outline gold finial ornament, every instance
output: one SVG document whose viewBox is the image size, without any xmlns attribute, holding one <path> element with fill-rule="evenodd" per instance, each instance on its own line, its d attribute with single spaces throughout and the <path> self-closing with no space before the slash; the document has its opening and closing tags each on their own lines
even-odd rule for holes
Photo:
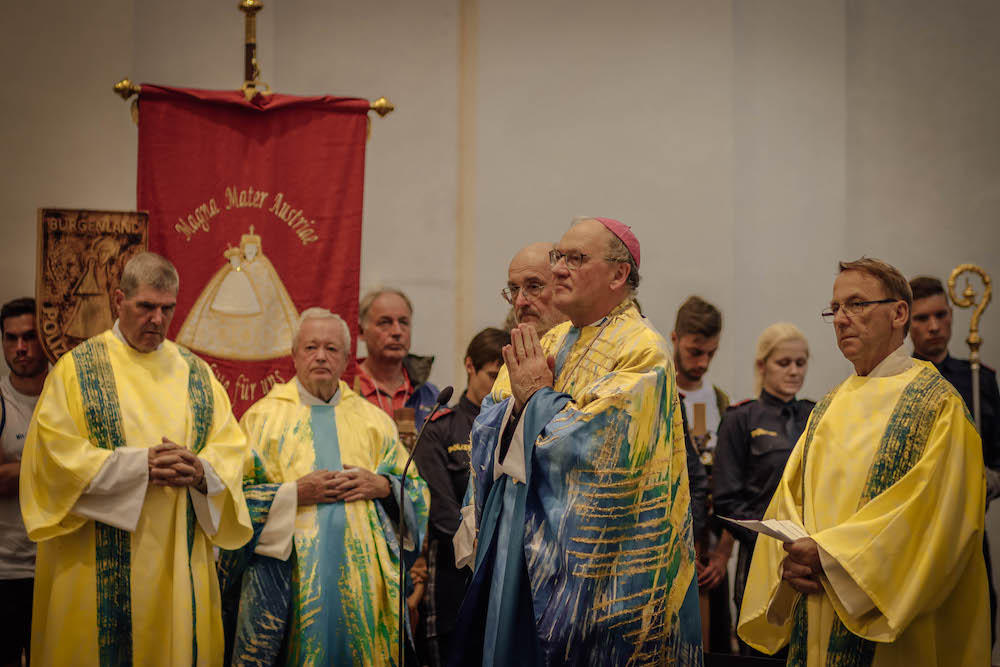
<svg viewBox="0 0 1000 667">
<path fill-rule="evenodd" d="M 242 0 L 237 7 L 245 14 L 245 44 L 256 44 L 256 14 L 263 9 L 263 3 L 258 0 Z"/>
<path fill-rule="evenodd" d="M 381 97 L 370 104 L 370 109 L 378 113 L 380 117 L 384 117 L 395 110 L 395 106 L 385 97 Z"/>
<path fill-rule="evenodd" d="M 948 293 L 955 305 L 960 308 L 974 308 L 970 323 L 970 331 L 966 341 L 970 349 L 970 366 L 972 378 L 973 413 L 977 428 L 981 428 L 981 421 L 979 379 L 980 370 L 979 349 L 982 343 L 982 339 L 979 333 L 979 323 L 982 315 L 991 300 L 992 294 L 992 280 L 985 270 L 975 264 L 961 264 L 953 270 L 948 280 Z M 973 288 L 968 276 L 966 276 L 965 288 L 960 299 L 956 294 L 955 288 L 959 277 L 966 273 L 978 275 L 983 284 L 984 291 L 982 299 L 977 304 L 976 299 L 977 292 Z"/>
<path fill-rule="evenodd" d="M 263 9 L 263 3 L 258 0 L 242 0 L 239 5 L 240 10 L 250 14 L 254 14 L 262 9 Z"/>
<path fill-rule="evenodd" d="M 974 308 L 970 324 L 970 332 L 967 341 L 971 350 L 970 362 L 974 359 L 978 363 L 978 351 L 982 341 L 979 331 L 979 322 L 983 313 L 991 300 L 992 294 L 992 282 L 990 276 L 979 266 L 971 264 L 961 264 L 953 270 L 948 280 L 948 286 L 949 294 L 954 304 L 960 308 Z M 956 296 L 955 288 L 959 277 L 966 272 L 978 275 L 983 282 L 984 292 L 982 300 L 977 304 L 975 298 L 977 293 L 973 288 L 968 276 L 966 278 L 966 285 L 961 297 Z"/>
<path fill-rule="evenodd" d="M 124 78 L 115 84 L 113 87 L 114 92 L 122 97 L 126 101 L 131 97 L 139 94 L 141 90 L 141 86 L 132 82 L 129 78 Z"/>
<path fill-rule="evenodd" d="M 237 7 L 245 14 L 244 67 L 244 82 L 241 88 L 247 101 L 251 100 L 258 94 L 270 95 L 271 91 L 268 85 L 260 81 L 261 70 L 257 55 L 256 28 L 256 14 L 264 8 L 263 3 L 259 0 L 241 0 Z"/>
</svg>

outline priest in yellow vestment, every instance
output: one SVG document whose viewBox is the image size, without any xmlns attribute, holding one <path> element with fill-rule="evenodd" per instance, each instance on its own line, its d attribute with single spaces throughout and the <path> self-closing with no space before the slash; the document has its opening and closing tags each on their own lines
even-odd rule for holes
<svg viewBox="0 0 1000 667">
<path fill-rule="evenodd" d="M 174 266 L 158 255 L 144 252 L 127 263 L 114 298 L 120 316 L 113 328 L 84 342 L 58 361 L 44 386 L 26 440 L 20 472 L 21 507 L 29 537 L 39 543 L 35 579 L 31 651 L 31 664 L 124 666 L 220 665 L 223 643 L 219 588 L 211 545 L 235 549 L 253 535 L 241 484 L 247 441 L 232 415 L 228 397 L 205 363 L 164 338 L 175 306 L 179 280 Z"/>
<path fill-rule="evenodd" d="M 988 665 L 990 648 L 989 608 L 985 564 L 982 553 L 985 487 L 980 439 L 959 395 L 930 363 L 914 360 L 901 347 L 908 328 L 911 293 L 905 278 L 894 267 L 873 258 L 841 264 L 831 303 L 822 315 L 834 324 L 839 348 L 857 371 L 817 404 L 787 466 L 764 518 L 796 521 L 810 537 L 783 544 L 773 537 L 758 537 L 741 611 L 738 633 L 749 645 L 770 654 L 789 643 L 789 665 Z"/>
<path fill-rule="evenodd" d="M 264 665 L 388 667 L 399 664 L 399 559 L 404 556 L 411 564 L 420 550 L 428 521 L 429 491 L 413 465 L 403 485 L 402 470 L 407 457 L 390 416 L 348 388 L 340 378 L 350 357 L 350 333 L 344 320 L 322 308 L 304 310 L 292 338 L 296 379 L 276 386 L 241 419 L 253 452 L 244 482 L 256 534 L 243 550 L 223 552 L 220 562 L 230 665 Z M 407 526 L 402 550 L 395 531 L 400 511 Z"/>
</svg>

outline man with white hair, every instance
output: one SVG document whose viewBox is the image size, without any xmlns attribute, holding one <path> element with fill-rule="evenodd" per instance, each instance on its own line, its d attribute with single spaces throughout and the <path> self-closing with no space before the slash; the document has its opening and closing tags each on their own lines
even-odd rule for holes
<svg viewBox="0 0 1000 667">
<path fill-rule="evenodd" d="M 250 538 L 252 531 L 240 479 L 247 443 L 233 416 L 227 394 L 202 360 L 165 338 L 176 304 L 179 279 L 173 264 L 156 254 L 143 252 L 127 262 L 113 299 L 119 316 L 112 328 L 75 347 L 55 364 L 43 389 L 28 432 L 20 469 L 20 500 L 29 539 L 38 542 L 30 662 L 43 665 L 214 665 L 222 662 L 223 635 L 213 545 L 235 550 Z"/>
<path fill-rule="evenodd" d="M 398 664 L 398 571 L 400 552 L 395 526 L 401 507 L 407 525 L 405 550 L 411 563 L 422 543 L 428 520 L 429 493 L 412 466 L 401 497 L 402 468 L 407 458 L 391 418 L 340 381 L 349 358 L 350 332 L 342 318 L 320 307 L 303 311 L 293 337 L 294 380 L 274 387 L 245 413 L 241 421 L 254 454 L 243 477 L 254 526 L 254 537 L 244 550 L 222 554 L 220 568 L 227 619 L 227 664 L 273 664 L 283 649 L 286 664 L 361 664 L 375 666 Z"/>
<path fill-rule="evenodd" d="M 524 322 L 512 331 L 512 344 L 503 349 L 505 364 L 472 429 L 472 505 L 463 509 L 464 522 L 456 537 L 456 558 L 469 557 L 474 536 L 478 537 L 473 580 L 462 609 L 454 665 L 622 665 L 645 664 L 701 665 L 703 660 L 681 410 L 667 343 L 640 315 L 634 301 L 640 257 L 638 239 L 624 223 L 606 218 L 585 218 L 573 224 L 549 255 L 554 279 L 553 304 L 572 320 L 554 327 L 541 341 L 534 327 Z"/>
</svg>

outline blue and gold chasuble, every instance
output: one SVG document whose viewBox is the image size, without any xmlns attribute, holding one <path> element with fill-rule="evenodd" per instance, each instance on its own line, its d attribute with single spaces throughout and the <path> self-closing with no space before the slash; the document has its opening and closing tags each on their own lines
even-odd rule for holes
<svg viewBox="0 0 1000 667">
<path fill-rule="evenodd" d="M 504 474 L 494 481 L 494 459 L 510 398 L 509 378 L 504 367 L 473 428 L 471 495 L 474 499 L 478 541 L 475 574 L 460 615 L 459 645 L 453 657 L 454 665 L 701 665 L 703 661 L 691 525 L 690 502 L 680 410 L 673 369 L 665 342 L 627 300 L 598 325 L 576 328 L 565 322 L 542 339 L 542 347 L 557 358 L 555 389 L 541 389 L 529 400 L 522 413 L 526 484 Z"/>
<path fill-rule="evenodd" d="M 364 468 L 389 478 L 395 510 L 402 508 L 408 537 L 415 538 L 403 555 L 410 566 L 425 536 L 430 494 L 412 464 L 401 503 L 400 482 L 406 456 L 391 418 L 340 383 L 340 399 L 335 406 L 303 405 L 295 381 L 274 386 L 267 396 L 249 409 L 241 421 L 254 452 L 245 474 L 245 491 L 254 526 L 254 539 L 241 551 L 223 553 L 220 564 L 227 632 L 231 664 L 341 665 L 388 666 L 398 662 L 398 568 L 400 551 L 395 524 L 381 501 L 334 502 L 297 508 L 292 555 L 286 562 L 253 553 L 279 486 L 316 470 L 340 470 L 347 465 Z"/>
</svg>

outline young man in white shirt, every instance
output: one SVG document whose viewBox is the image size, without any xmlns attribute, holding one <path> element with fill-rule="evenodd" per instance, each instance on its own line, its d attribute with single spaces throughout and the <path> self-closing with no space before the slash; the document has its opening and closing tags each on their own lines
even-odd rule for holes
<svg viewBox="0 0 1000 667">
<path fill-rule="evenodd" d="M 4 357 L 11 373 L 0 380 L 0 501 L 0 598 L 5 602 L 0 607 L 0 665 L 21 665 L 22 651 L 26 656 L 30 643 L 30 628 L 36 547 L 28 538 L 21 514 L 18 494 L 21 453 L 32 414 L 48 372 L 48 361 L 42 349 L 36 325 L 35 302 L 33 298 L 18 298 L 4 305 L 0 311 L 0 328 Z"/>
<path fill-rule="evenodd" d="M 719 346 L 723 318 L 717 307 L 697 296 L 690 296 L 679 308 L 671 335 L 679 394 L 684 407 L 690 432 L 707 470 L 711 474 L 718 429 L 730 399 L 724 391 L 705 380 L 705 376 Z M 703 605 L 707 604 L 711 610 L 708 628 L 703 628 L 706 651 L 725 653 L 731 652 L 731 620 L 727 564 L 732 553 L 734 537 L 715 522 L 710 513 L 706 533 L 694 536 L 698 555 L 698 582 Z"/>
</svg>

